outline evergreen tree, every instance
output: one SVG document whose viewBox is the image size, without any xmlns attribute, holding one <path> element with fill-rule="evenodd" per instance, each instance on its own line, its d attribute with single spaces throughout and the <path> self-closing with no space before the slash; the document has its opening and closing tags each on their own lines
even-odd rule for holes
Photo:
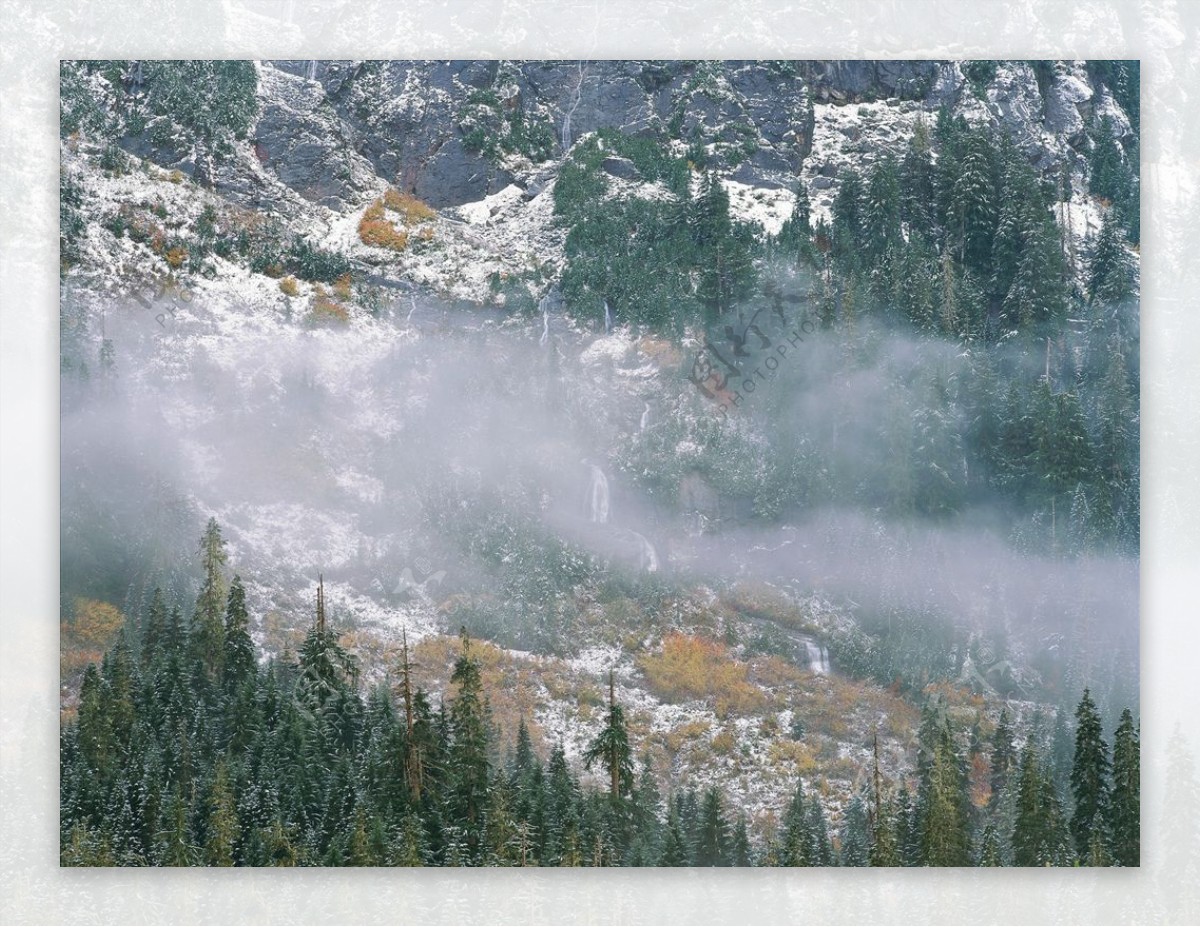
<svg viewBox="0 0 1200 927">
<path fill-rule="evenodd" d="M 901 221 L 901 200 L 897 165 L 891 158 L 884 158 L 872 168 L 860 205 L 863 239 L 861 243 L 866 261 L 873 263 L 883 257 L 893 245 L 902 244 L 900 231 Z"/>
<path fill-rule="evenodd" d="M 202 582 L 192 619 L 192 640 L 195 657 L 200 660 L 210 680 L 219 680 L 224 653 L 224 627 L 223 616 L 226 600 L 224 569 L 227 559 L 225 544 L 218 524 L 214 518 L 210 518 L 200 544 Z"/>
<path fill-rule="evenodd" d="M 1032 453 L 1032 470 L 1036 480 L 1037 496 L 1045 502 L 1064 502 L 1079 484 L 1087 484 L 1093 471 L 1093 464 L 1090 440 L 1078 396 L 1072 392 L 1053 393 L 1049 380 L 1044 376 L 1035 388 L 1033 417 L 1034 427 L 1034 447 Z"/>
<path fill-rule="evenodd" d="M 514 780 L 520 783 L 525 783 L 532 773 L 537 761 L 534 754 L 528 728 L 523 715 L 519 720 L 516 742 L 511 766 L 511 770 Z"/>
<path fill-rule="evenodd" d="M 1109 805 L 1109 832 L 1111 837 L 1113 861 L 1122 866 L 1140 866 L 1140 736 L 1129 709 L 1124 709 L 1114 736 L 1112 771 L 1113 783 Z"/>
<path fill-rule="evenodd" d="M 423 692 L 413 690 L 406 632 L 402 634 L 401 691 L 404 713 L 404 724 L 402 758 L 405 785 L 413 801 L 419 803 L 422 799 L 428 772 L 437 765 L 436 758 L 439 754 L 437 737 L 433 729 L 431 708 Z"/>
<path fill-rule="evenodd" d="M 164 866 L 179 867 L 195 865 L 197 861 L 188 821 L 188 810 L 179 783 L 175 783 L 172 788 L 172 792 L 163 812 L 157 837 L 159 859 Z"/>
<path fill-rule="evenodd" d="M 464 628 L 461 634 L 462 649 L 453 669 L 450 683 L 458 688 L 450 709 L 451 741 L 449 751 L 449 767 L 452 773 L 452 803 L 453 819 L 465 831 L 469 853 L 477 851 L 487 806 L 490 774 L 487 708 L 483 694 L 479 663 L 471 655 L 469 638 Z"/>
<path fill-rule="evenodd" d="M 736 228 L 730 216 L 728 193 L 714 173 L 708 171 L 705 175 L 698 197 L 693 201 L 690 224 L 699 273 L 696 295 L 708 311 L 708 318 L 713 321 L 750 292 L 755 274 L 751 256 L 751 243 L 743 232 Z"/>
<path fill-rule="evenodd" d="M 994 806 L 999 802 L 1001 794 L 1006 786 L 1011 768 L 1016 757 L 1012 731 L 1008 719 L 1007 708 L 1003 706 L 993 734 L 990 763 L 991 769 L 991 802 Z"/>
<path fill-rule="evenodd" d="M 153 590 L 151 602 L 146 612 L 146 618 L 143 629 L 140 656 L 140 662 L 143 668 L 157 662 L 167 644 L 169 618 L 161 588 L 157 586 Z"/>
<path fill-rule="evenodd" d="M 1067 722 L 1067 711 L 1060 707 L 1056 710 L 1054 727 L 1050 742 L 1049 761 L 1056 789 L 1060 794 L 1070 795 L 1070 773 L 1073 756 L 1073 742 Z"/>
<path fill-rule="evenodd" d="M 357 678 L 357 669 L 353 659 L 338 643 L 336 634 L 327 626 L 323 586 L 323 580 L 318 581 L 316 618 L 303 643 L 299 659 L 299 675 L 294 688 L 295 697 L 299 705 L 312 717 L 323 718 L 334 715 L 339 705 L 343 704 Z"/>
<path fill-rule="evenodd" d="M 734 827 L 730 843 L 729 857 L 729 865 L 740 868 L 752 866 L 753 862 L 751 846 L 745 814 L 739 811 Z"/>
<path fill-rule="evenodd" d="M 1132 174 L 1127 165 L 1115 135 L 1115 127 L 1111 116 L 1105 115 L 1098 120 L 1091 133 L 1092 148 L 1089 154 L 1090 192 L 1095 196 L 1117 203 L 1125 201 L 1131 192 Z"/>
<path fill-rule="evenodd" d="M 633 785 L 633 769 L 632 756 L 622 708 L 615 700 L 613 675 L 610 670 L 609 681 L 609 709 L 606 724 L 584 752 L 583 759 L 586 768 L 591 769 L 598 761 L 610 775 L 610 796 L 615 800 L 629 793 Z"/>
<path fill-rule="evenodd" d="M 911 233 L 917 233 L 927 238 L 932 238 L 936 217 L 935 208 L 934 172 L 931 152 L 932 148 L 928 128 L 922 119 L 916 125 L 899 170 L 899 175 L 901 218 Z"/>
<path fill-rule="evenodd" d="M 832 205 L 831 254 L 835 262 L 848 274 L 862 266 L 863 204 L 864 191 L 860 175 L 852 169 L 848 169 L 841 178 L 839 188 Z"/>
<path fill-rule="evenodd" d="M 812 241 L 813 231 L 810 218 L 811 205 L 806 185 L 800 180 L 797 188 L 794 206 L 789 218 L 784 221 L 776 238 L 775 243 L 781 253 L 796 263 L 815 263 L 816 255 Z"/>
<path fill-rule="evenodd" d="M 669 867 L 681 867 L 691 865 L 691 856 L 679 815 L 674 803 L 671 801 L 666 824 L 662 850 L 658 862 L 658 866 Z"/>
<path fill-rule="evenodd" d="M 245 592 L 240 576 L 235 575 L 230 585 L 225 615 L 223 656 L 222 665 L 226 690 L 235 690 L 255 677 L 257 665 L 249 632 L 249 620 Z"/>
<path fill-rule="evenodd" d="M 1066 308 L 1066 296 L 1063 284 L 1065 273 L 1057 231 L 1051 218 L 1047 213 L 1031 223 L 1024 232 L 1024 243 L 1009 287 L 1003 299 L 1003 312 L 1011 328 L 1024 327 L 1061 318 Z"/>
<path fill-rule="evenodd" d="M 898 840 L 898 833 L 900 829 L 900 822 L 898 816 L 899 808 L 895 799 L 887 799 L 881 804 L 880 811 L 874 817 L 872 824 L 870 865 L 874 867 L 897 867 L 903 865 L 902 848 Z"/>
<path fill-rule="evenodd" d="M 632 816 L 634 832 L 638 835 L 638 842 L 645 860 L 652 860 L 658 858 L 661 824 L 659 817 L 661 798 L 656 779 L 650 764 L 650 758 L 647 753 L 643 758 L 638 781 L 632 797 Z"/>
<path fill-rule="evenodd" d="M 1136 291 L 1136 268 L 1128 250 L 1124 236 L 1112 215 L 1108 214 L 1104 217 L 1093 257 L 1088 269 L 1087 291 L 1091 302 L 1111 306 L 1130 299 Z"/>
<path fill-rule="evenodd" d="M 720 792 L 716 787 L 709 787 L 705 792 L 701 805 L 695 853 L 695 866 L 730 866 L 731 837 L 729 825 L 723 810 Z"/>
<path fill-rule="evenodd" d="M 235 850 L 239 837 L 239 825 L 227 766 L 224 760 L 219 760 L 215 768 L 214 778 L 209 791 L 206 828 L 208 836 L 205 845 L 205 863 L 211 866 L 233 866 L 235 862 Z"/>
<path fill-rule="evenodd" d="M 414 812 L 410 811 L 402 818 L 397 838 L 393 845 L 390 863 L 397 866 L 417 867 L 426 865 L 428 856 L 425 834 L 419 818 Z"/>
<path fill-rule="evenodd" d="M 892 801 L 884 798 L 877 729 L 873 734 L 872 801 L 871 805 L 869 841 L 870 845 L 869 864 L 878 867 L 891 867 L 901 865 L 901 851 L 897 840 L 895 810 Z"/>
<path fill-rule="evenodd" d="M 993 153 L 987 131 L 980 130 L 967 133 L 949 197 L 948 234 L 962 265 L 985 279 L 989 276 L 997 211 Z"/>
<path fill-rule="evenodd" d="M 1076 852 L 1081 859 L 1089 859 L 1094 833 L 1103 834 L 1109 809 L 1111 763 L 1107 744 L 1103 739 L 1102 722 L 1089 690 L 1085 689 L 1075 714 L 1076 722 L 1075 750 L 1070 780 L 1074 801 L 1074 812 L 1070 821 L 1070 830 L 1075 843 Z"/>
<path fill-rule="evenodd" d="M 1014 864 L 1018 866 L 1060 866 L 1070 864 L 1069 837 L 1064 823 L 1061 806 L 1051 775 L 1043 768 L 1032 736 L 1027 740 L 1022 754 L 1017 783 L 1017 807 L 1012 842 Z"/>
<path fill-rule="evenodd" d="M 1004 136 L 999 149 L 1001 185 L 996 233 L 993 245 L 992 263 L 993 273 L 991 291 L 1002 298 L 1009 291 L 1031 234 L 1042 222 L 1045 212 L 1036 176 L 1024 157 L 1008 137 Z"/>
<path fill-rule="evenodd" d="M 861 793 L 856 792 L 848 807 L 841 837 L 841 866 L 864 867 L 870 865 L 871 849 L 867 809 Z"/>
<path fill-rule="evenodd" d="M 811 857 L 813 841 L 803 782 L 799 781 L 782 819 L 782 834 L 778 865 L 791 867 L 812 865 Z"/>
<path fill-rule="evenodd" d="M 808 865 L 824 867 L 831 866 L 834 862 L 832 846 L 829 836 L 827 822 L 823 806 L 819 798 L 814 797 L 808 806 L 808 833 L 810 839 L 808 857 Z"/>
<path fill-rule="evenodd" d="M 894 244 L 876 278 L 886 291 L 880 295 L 880 303 L 920 328 L 931 331 L 938 330 L 938 258 L 928 242 L 919 232 L 912 232 L 907 243 Z M 949 334 L 958 334 L 956 325 L 947 330 Z M 888 271 L 886 281 L 882 270 Z"/>
<path fill-rule="evenodd" d="M 981 867 L 997 867 L 1002 865 L 999 831 L 994 822 L 988 822 L 985 826 L 980 844 L 979 858 L 977 865 Z"/>
<path fill-rule="evenodd" d="M 1097 520 L 1104 535 L 1111 536 L 1117 533 L 1123 517 L 1136 506 L 1138 476 L 1137 431 L 1137 414 L 1126 371 L 1126 360 L 1119 339 L 1115 338 L 1110 346 L 1107 365 L 1101 386 L 1097 412 L 1099 419 L 1095 449 L 1095 466 L 1100 478 L 1097 488 Z"/>
<path fill-rule="evenodd" d="M 939 866 L 969 866 L 969 828 L 966 774 L 945 717 L 927 705 L 920 734 L 921 748 L 919 762 L 920 786 L 918 799 L 921 860 L 924 865 Z"/>
<path fill-rule="evenodd" d="M 485 843 L 486 849 L 485 864 L 495 866 L 524 865 L 528 859 L 528 851 L 526 847 L 524 859 L 517 830 L 517 823 L 513 814 L 513 798 L 507 778 L 499 775 L 494 777 L 487 791 L 487 800 Z"/>
<path fill-rule="evenodd" d="M 906 784 L 902 784 L 896 799 L 896 807 L 894 816 L 895 826 L 895 840 L 902 865 L 911 867 L 920 866 L 921 856 L 920 837 L 916 811 Z"/>
</svg>

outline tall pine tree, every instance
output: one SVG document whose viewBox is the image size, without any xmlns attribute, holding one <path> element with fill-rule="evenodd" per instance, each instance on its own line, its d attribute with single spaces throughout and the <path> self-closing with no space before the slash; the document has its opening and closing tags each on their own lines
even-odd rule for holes
<svg viewBox="0 0 1200 927">
<path fill-rule="evenodd" d="M 1085 860 L 1089 858 L 1094 837 L 1104 833 L 1109 809 L 1111 764 L 1107 744 L 1103 738 L 1102 722 L 1089 690 L 1085 689 L 1075 714 L 1076 722 L 1075 751 L 1070 779 L 1074 800 L 1074 812 L 1070 821 L 1070 829 L 1079 858 Z"/>
<path fill-rule="evenodd" d="M 1109 829 L 1113 860 L 1120 866 L 1140 866 L 1140 736 L 1129 709 L 1124 709 L 1114 736 L 1112 770 L 1113 783 L 1109 807 Z"/>
</svg>

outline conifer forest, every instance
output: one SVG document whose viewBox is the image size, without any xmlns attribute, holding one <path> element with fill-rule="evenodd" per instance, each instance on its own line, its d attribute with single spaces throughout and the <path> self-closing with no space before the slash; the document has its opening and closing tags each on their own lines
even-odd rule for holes
<svg viewBox="0 0 1200 927">
<path fill-rule="evenodd" d="M 1138 866 L 1140 857 L 1139 526 L 1140 75 L 1137 61 L 85 61 L 62 61 L 60 78 L 61 688 L 60 862 L 64 866 Z"/>
</svg>

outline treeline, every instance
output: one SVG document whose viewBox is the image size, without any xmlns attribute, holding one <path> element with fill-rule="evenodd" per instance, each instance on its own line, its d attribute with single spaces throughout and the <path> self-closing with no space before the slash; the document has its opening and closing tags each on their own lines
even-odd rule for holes
<svg viewBox="0 0 1200 927">
<path fill-rule="evenodd" d="M 1061 711 L 1050 739 L 1034 723 L 1021 746 L 1005 712 L 991 735 L 956 730 L 934 700 L 924 712 L 914 789 L 884 781 L 877 759 L 866 787 L 854 795 L 838 828 L 831 830 L 819 795 L 800 782 L 778 821 L 755 827 L 714 787 L 681 790 L 664 799 L 646 757 L 637 771 L 625 719 L 611 687 L 604 725 L 583 755 L 584 765 L 603 773 L 607 789 L 585 787 L 558 744 L 543 764 L 522 720 L 513 745 L 504 746 L 492 722 L 480 670 L 465 631 L 451 678 L 452 693 L 435 708 L 428 693 L 413 685 L 406 647 L 395 692 L 382 685 L 360 693 L 357 665 L 327 623 L 323 590 L 318 588 L 316 616 L 296 659 L 256 660 L 243 584 L 237 576 L 225 587 L 226 551 L 217 524 L 211 520 L 200 545 L 204 579 L 189 623 L 156 591 L 139 621 L 130 621 L 99 666 L 89 665 L 81 685 L 77 719 L 61 731 L 61 856 L 63 865 L 554 865 L 558 866 L 935 865 L 1137 865 L 1139 826 L 1138 731 L 1126 710 L 1109 751 L 1095 707 L 1086 691 L 1077 710 L 1073 750 Z"/>
</svg>

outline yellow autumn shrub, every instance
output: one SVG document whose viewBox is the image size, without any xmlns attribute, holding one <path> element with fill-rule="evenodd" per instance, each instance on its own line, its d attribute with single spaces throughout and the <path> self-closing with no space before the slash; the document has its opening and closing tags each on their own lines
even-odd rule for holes
<svg viewBox="0 0 1200 927">
<path fill-rule="evenodd" d="M 125 617 L 118 608 L 106 602 L 87 598 L 76 598 L 75 603 L 75 616 L 72 630 L 75 636 L 81 643 L 102 650 L 111 642 L 124 623 Z"/>
<path fill-rule="evenodd" d="M 718 715 L 724 716 L 731 712 L 742 714 L 755 712 L 765 707 L 767 700 L 763 692 L 750 682 L 747 665 L 732 658 L 724 644 L 715 640 L 673 632 L 665 637 L 661 652 L 641 656 L 639 663 L 652 691 L 660 697 L 672 701 L 682 701 L 694 699 L 710 699 Z"/>
<path fill-rule="evenodd" d="M 385 209 L 398 213 L 405 225 L 414 225 L 424 222 L 432 221 L 437 215 L 435 210 L 411 194 L 405 193 L 389 188 L 381 199 Z"/>
<path fill-rule="evenodd" d="M 332 299 L 322 286 L 318 284 L 314 288 L 314 294 L 310 312 L 310 322 L 316 324 L 336 322 L 344 324 L 349 322 L 349 314 L 347 309 Z"/>
<path fill-rule="evenodd" d="M 436 211 L 413 195 L 390 188 L 365 210 L 358 224 L 359 239 L 366 245 L 401 252 L 407 249 L 410 239 L 409 230 L 414 230 L 418 241 L 429 242 L 434 236 L 434 231 L 430 223 L 437 217 Z M 388 216 L 395 215 L 396 221 Z"/>
<path fill-rule="evenodd" d="M 401 252 L 405 251 L 409 242 L 407 233 L 399 229 L 389 220 L 384 217 L 382 206 L 377 203 L 369 207 L 360 220 L 358 227 L 359 238 L 365 245 Z"/>
<path fill-rule="evenodd" d="M 790 766 L 789 775 L 810 775 L 816 771 L 818 764 L 811 748 L 807 743 L 787 740 L 777 740 L 770 745 L 768 753 L 770 762 L 775 766 Z"/>
</svg>

